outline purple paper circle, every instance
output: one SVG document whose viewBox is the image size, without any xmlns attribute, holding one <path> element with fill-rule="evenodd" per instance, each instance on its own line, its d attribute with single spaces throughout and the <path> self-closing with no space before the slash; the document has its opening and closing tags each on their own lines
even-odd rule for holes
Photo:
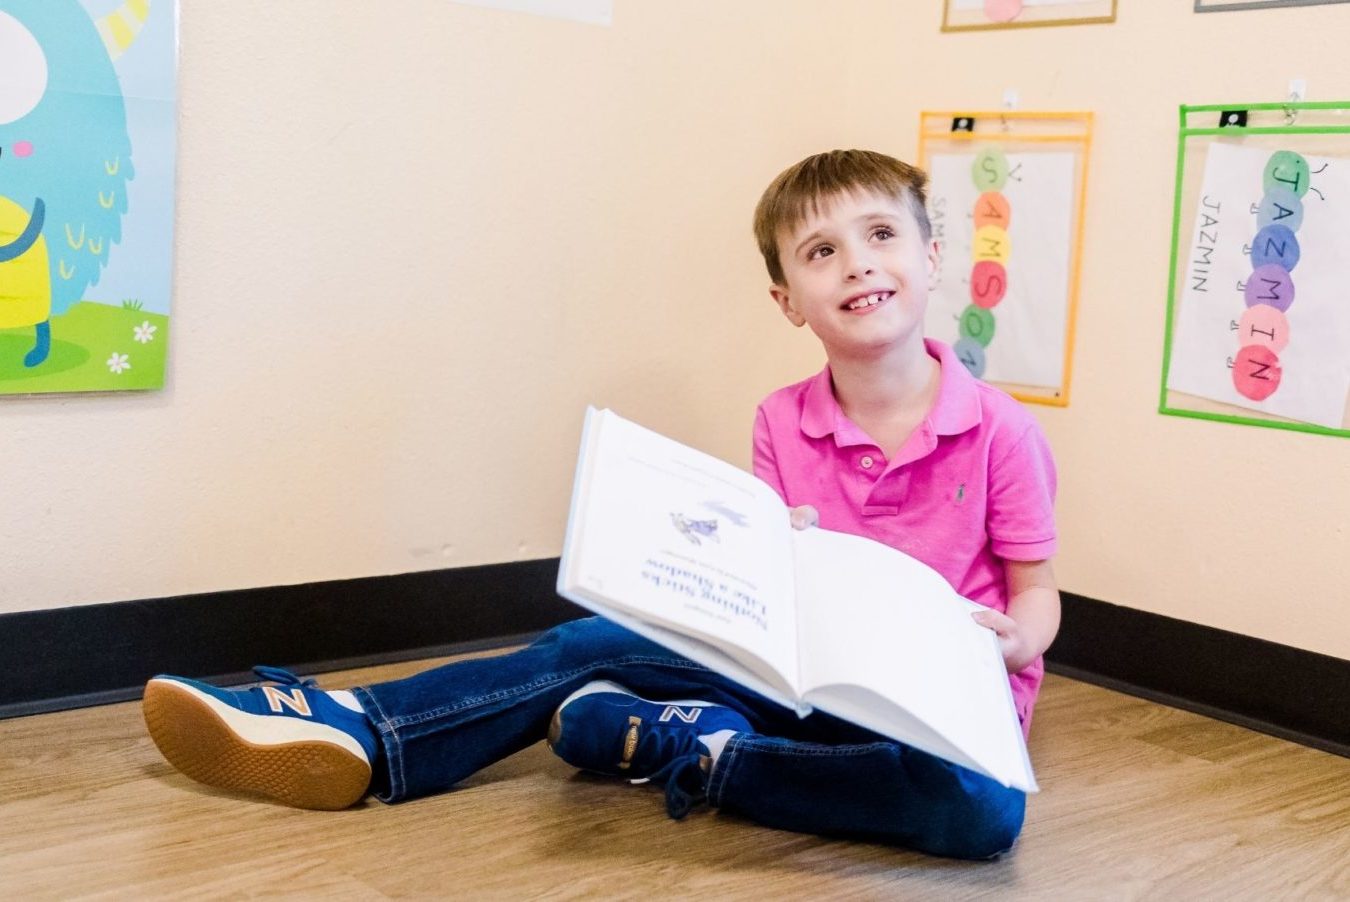
<svg viewBox="0 0 1350 902">
<path fill-rule="evenodd" d="M 1290 272 L 1278 263 L 1269 263 L 1256 268 L 1246 283 L 1244 289 L 1244 298 L 1246 306 L 1268 305 L 1282 312 L 1287 311 L 1295 298 L 1295 289 Z"/>
</svg>

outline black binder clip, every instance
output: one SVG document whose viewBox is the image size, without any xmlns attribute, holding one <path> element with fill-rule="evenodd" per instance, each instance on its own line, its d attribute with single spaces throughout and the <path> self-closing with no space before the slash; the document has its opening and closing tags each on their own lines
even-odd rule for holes
<svg viewBox="0 0 1350 902">
<path fill-rule="evenodd" d="M 973 133 L 975 122 L 974 117 L 964 116 L 958 116 L 953 118 L 951 128 L 951 132 L 966 132 Z"/>
<path fill-rule="evenodd" d="M 1248 121 L 1248 112 L 1245 110 L 1225 110 L 1220 113 L 1219 128 L 1225 128 L 1229 127 L 1242 128 L 1247 127 Z"/>
</svg>

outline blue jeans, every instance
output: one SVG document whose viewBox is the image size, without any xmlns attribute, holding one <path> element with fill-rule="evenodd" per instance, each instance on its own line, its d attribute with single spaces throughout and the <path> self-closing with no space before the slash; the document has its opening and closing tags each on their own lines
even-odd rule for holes
<svg viewBox="0 0 1350 902">
<path fill-rule="evenodd" d="M 1023 821 L 1026 795 L 974 772 L 820 712 L 804 717 L 602 618 L 589 618 L 562 624 L 523 649 L 505 655 L 453 663 L 402 680 L 354 689 L 378 733 L 383 750 L 372 789 L 381 801 L 397 802 L 446 790 L 473 773 L 543 739 L 553 712 L 569 694 L 594 679 L 610 679 L 651 700 L 696 698 L 729 706 L 744 715 L 757 732 L 737 735 L 726 746 L 706 783 L 707 799 L 713 806 L 774 828 L 898 844 L 936 855 L 975 859 L 990 858 L 1011 848 Z"/>
</svg>

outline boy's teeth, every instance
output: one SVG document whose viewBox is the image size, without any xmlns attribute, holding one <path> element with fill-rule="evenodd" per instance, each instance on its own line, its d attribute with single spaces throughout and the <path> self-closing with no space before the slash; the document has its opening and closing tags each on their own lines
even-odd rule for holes
<svg viewBox="0 0 1350 902">
<path fill-rule="evenodd" d="M 848 305 L 848 309 L 854 310 L 869 306 L 873 306 L 881 301 L 883 293 L 879 292 L 856 300 L 852 302 Z"/>
</svg>

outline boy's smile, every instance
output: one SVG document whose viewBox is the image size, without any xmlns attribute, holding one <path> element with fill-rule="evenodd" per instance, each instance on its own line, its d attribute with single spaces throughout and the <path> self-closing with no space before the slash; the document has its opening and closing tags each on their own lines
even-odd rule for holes
<svg viewBox="0 0 1350 902">
<path fill-rule="evenodd" d="M 778 241 L 784 280 L 769 289 L 782 312 L 795 325 L 809 325 L 825 346 L 829 358 L 872 357 L 913 344 L 921 348 L 921 328 L 930 279 L 937 266 L 936 246 L 925 237 L 904 197 L 896 198 L 866 190 L 827 197 L 797 226 L 780 234 Z"/>
<path fill-rule="evenodd" d="M 879 291 L 868 293 L 864 292 L 849 298 L 844 305 L 844 309 L 864 314 L 874 311 L 878 305 L 888 300 L 894 295 L 894 291 Z"/>
</svg>

